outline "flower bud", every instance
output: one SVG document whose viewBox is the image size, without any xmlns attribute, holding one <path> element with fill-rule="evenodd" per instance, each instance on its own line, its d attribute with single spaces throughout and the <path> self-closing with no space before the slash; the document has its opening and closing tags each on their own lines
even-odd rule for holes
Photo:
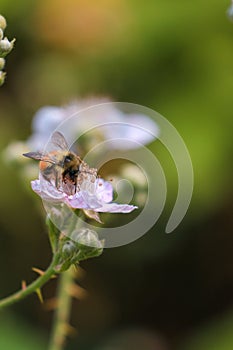
<svg viewBox="0 0 233 350">
<path fill-rule="evenodd" d="M 62 248 L 62 257 L 66 259 L 69 259 L 73 257 L 73 256 L 76 252 L 76 246 L 74 242 L 70 240 L 69 240 L 65 242 Z"/>
<path fill-rule="evenodd" d="M 4 68 L 5 64 L 5 59 L 0 57 L 0 70 L 2 70 Z"/>
<path fill-rule="evenodd" d="M 92 257 L 96 257 L 102 254 L 104 246 L 104 241 L 99 239 L 99 238 L 96 232 L 92 230 L 85 228 L 80 229 L 76 230 L 72 233 L 71 237 L 76 243 L 79 250 L 79 251 L 77 255 L 77 259 L 78 261 L 85 260 Z"/>
<path fill-rule="evenodd" d="M 2 40 L 4 35 L 4 33 L 2 29 L 0 27 L 0 40 Z"/>
<path fill-rule="evenodd" d="M 5 19 L 1 14 L 0 17 L 0 27 L 3 31 L 5 29 L 7 24 Z"/>
<path fill-rule="evenodd" d="M 82 247 L 85 246 L 92 247 L 96 247 L 94 248 L 100 247 L 100 242 L 97 233 L 93 230 L 91 230 L 87 228 L 76 229 L 72 234 L 71 237 L 76 243 L 77 241 L 77 245 Z"/>
<path fill-rule="evenodd" d="M 0 86 L 3 85 L 3 84 L 5 80 L 6 73 L 1 71 L 0 72 Z"/>
<path fill-rule="evenodd" d="M 6 36 L 4 39 L 0 41 L 0 56 L 3 57 L 4 57 L 13 49 L 14 45 L 15 39 L 14 39 L 11 41 L 8 40 Z"/>
</svg>

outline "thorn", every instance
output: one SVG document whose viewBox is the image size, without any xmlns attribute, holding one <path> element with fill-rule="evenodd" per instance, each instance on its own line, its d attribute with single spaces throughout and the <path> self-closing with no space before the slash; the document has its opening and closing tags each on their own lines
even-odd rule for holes
<svg viewBox="0 0 233 350">
<path fill-rule="evenodd" d="M 85 289 L 74 283 L 72 284 L 67 288 L 68 294 L 74 298 L 79 299 L 77 300 L 85 298 L 87 295 L 87 291 Z"/>
<path fill-rule="evenodd" d="M 22 290 L 26 290 L 27 287 L 26 282 L 25 280 L 22 280 L 21 285 Z"/>
<path fill-rule="evenodd" d="M 67 323 L 64 323 L 62 326 L 62 327 L 61 331 L 63 335 L 73 337 L 71 336 L 75 336 L 77 334 L 77 330 L 73 327 Z"/>
<path fill-rule="evenodd" d="M 44 302 L 41 290 L 39 287 L 38 289 L 35 290 L 37 291 L 35 291 L 38 297 L 40 302 L 41 302 L 42 305 Z"/>
<path fill-rule="evenodd" d="M 56 309 L 58 305 L 58 299 L 56 298 L 53 298 L 46 300 L 44 304 L 44 308 L 48 311 L 52 311 Z"/>
<path fill-rule="evenodd" d="M 32 270 L 38 274 L 40 276 L 42 276 L 46 273 L 44 271 L 38 268 L 34 267 L 32 267 Z M 51 278 L 52 279 L 57 278 L 57 276 L 56 275 L 52 275 Z"/>
<path fill-rule="evenodd" d="M 45 275 L 44 274 L 44 271 L 38 268 L 34 267 L 32 267 L 32 271 L 33 271 L 40 275 L 41 276 Z"/>
</svg>

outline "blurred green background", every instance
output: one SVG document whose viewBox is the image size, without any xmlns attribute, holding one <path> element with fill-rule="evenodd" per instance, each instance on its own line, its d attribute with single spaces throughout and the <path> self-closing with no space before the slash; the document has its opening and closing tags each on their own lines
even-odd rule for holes
<svg viewBox="0 0 233 350">
<path fill-rule="evenodd" d="M 6 17 L 8 26 L 5 32 L 9 39 L 17 38 L 15 49 L 7 58 L 7 79 L 0 91 L 0 146 L 3 150 L 12 140 L 24 140 L 30 135 L 32 118 L 37 109 L 45 105 L 61 105 L 75 98 L 90 96 L 110 96 L 113 100 L 141 104 L 156 110 L 172 122 L 184 139 L 191 154 L 195 175 L 194 195 L 189 211 L 180 226 L 170 236 L 164 233 L 165 224 L 175 199 L 177 180 L 173 164 L 166 152 L 155 143 L 154 149 L 162 161 L 168 179 L 169 197 L 164 214 L 154 228 L 141 239 L 127 246 L 106 250 L 100 258 L 86 262 L 81 265 L 85 272 L 80 284 L 88 290 L 88 296 L 83 300 L 74 302 L 72 321 L 79 334 L 68 342 L 67 349 L 102 350 L 112 349 L 199 350 L 233 350 L 233 278 L 232 189 L 233 41 L 233 24 L 225 15 L 231 1 L 203 0 L 190 1 L 180 0 L 171 1 L 151 0 L 145 2 L 134 0 L 42 0 L 13 2 L 0 0 L 0 13 Z M 29 183 L 23 183 L 16 168 L 9 167 L 1 159 L 0 186 L 1 195 L 0 236 L 0 297 L 4 296 L 18 289 L 22 280 L 32 281 L 36 275 L 29 269 L 33 266 L 44 268 L 48 265 L 51 255 L 44 223 L 44 213 L 40 214 L 41 202 L 38 197 L 30 195 Z M 45 349 L 53 315 L 42 307 L 34 295 L 0 314 L 0 349 Z M 45 299 L 55 295 L 56 281 L 52 282 L 44 288 Z"/>
</svg>

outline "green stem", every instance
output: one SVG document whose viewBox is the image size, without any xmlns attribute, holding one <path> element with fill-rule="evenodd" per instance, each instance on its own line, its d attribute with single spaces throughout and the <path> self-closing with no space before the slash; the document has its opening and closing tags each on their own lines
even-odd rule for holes
<svg viewBox="0 0 233 350">
<path fill-rule="evenodd" d="M 1 300 L 0 301 L 0 310 L 21 300 L 33 293 L 38 291 L 48 280 L 50 280 L 53 275 L 57 273 L 55 268 L 57 264 L 59 259 L 59 255 L 55 255 L 51 263 L 43 275 L 42 275 L 37 279 L 26 287 L 26 288 L 19 291 Z"/>
<path fill-rule="evenodd" d="M 71 309 L 72 303 L 72 297 L 70 293 L 70 290 L 72 286 L 74 278 L 74 268 L 71 266 L 68 271 L 63 272 L 60 276 L 58 291 L 57 297 L 58 305 L 57 305 L 54 317 L 53 328 L 51 337 L 50 341 L 49 350 L 62 350 L 64 346 L 65 339 L 68 332 Z"/>
<path fill-rule="evenodd" d="M 75 271 L 72 265 L 67 271 L 63 272 L 60 276 L 58 289 L 57 296 L 57 300 L 58 304 L 56 308 L 54 318 L 52 331 L 48 350 L 63 350 L 65 341 L 67 334 L 67 329 L 69 328 L 70 314 L 71 314 L 72 298 L 70 291 L 74 282 L 74 277 Z M 82 217 L 85 217 L 81 215 L 77 226 L 77 220 L 75 220 L 69 224 L 70 235 L 74 229 L 82 226 Z"/>
</svg>

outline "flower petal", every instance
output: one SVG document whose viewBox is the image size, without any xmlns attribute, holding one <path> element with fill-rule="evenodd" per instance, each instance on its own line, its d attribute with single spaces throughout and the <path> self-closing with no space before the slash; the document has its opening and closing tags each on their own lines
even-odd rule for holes
<svg viewBox="0 0 233 350">
<path fill-rule="evenodd" d="M 102 201 L 99 200 L 96 195 L 94 195 L 86 191 L 82 191 L 78 192 L 74 195 L 67 197 L 66 203 L 73 208 L 86 209 L 95 209 L 102 205 Z"/>
<path fill-rule="evenodd" d="M 108 203 L 106 204 L 105 204 L 100 208 L 94 209 L 98 212 L 102 212 L 119 213 L 129 213 L 133 211 L 133 210 L 139 208 L 136 206 L 126 204 Z"/>
<path fill-rule="evenodd" d="M 111 120 L 103 127 L 103 131 L 105 131 L 105 139 L 112 141 L 107 145 L 114 149 L 134 149 L 151 142 L 156 138 L 157 138 L 160 132 L 159 128 L 155 122 L 150 118 L 145 115 L 136 114 L 132 114 L 126 115 L 122 114 L 121 122 L 116 122 L 116 124 Z"/>
<path fill-rule="evenodd" d="M 39 180 L 33 180 L 35 181 L 31 181 L 31 185 L 34 192 L 35 191 L 42 199 L 50 201 L 60 202 L 64 201 L 65 197 L 67 196 L 66 194 L 62 192 L 57 190 L 53 185 L 48 182 L 46 186 L 41 186 L 41 181 Z"/>
<path fill-rule="evenodd" d="M 63 121 L 68 121 L 63 125 L 66 130 L 66 135 L 68 139 L 78 134 L 82 135 L 91 130 L 97 129 L 96 135 L 102 139 L 109 141 L 108 148 L 117 149 L 134 149 L 153 141 L 159 135 L 160 131 L 156 122 L 148 116 L 140 113 L 135 113 L 127 114 L 120 110 L 115 103 L 111 103 L 109 99 L 95 98 L 93 99 L 83 99 L 69 104 L 63 107 L 47 106 L 40 108 L 35 115 L 33 121 L 33 133 L 27 143 L 30 148 L 37 150 L 42 150 L 48 141 L 51 134 Z M 76 115 L 72 122 L 72 127 L 68 124 L 69 117 Z M 96 105 L 101 106 L 95 109 L 89 108 Z"/>
<path fill-rule="evenodd" d="M 43 135 L 43 134 L 50 135 L 56 128 L 64 119 L 65 115 L 63 109 L 63 108 L 52 106 L 46 106 L 39 109 L 34 116 L 32 124 L 33 130 L 34 131 L 39 133 Z"/>
<path fill-rule="evenodd" d="M 99 177 L 96 181 L 96 193 L 99 199 L 103 202 L 108 203 L 112 201 L 113 199 L 113 188 L 110 182 L 104 180 L 100 178 Z"/>
</svg>

